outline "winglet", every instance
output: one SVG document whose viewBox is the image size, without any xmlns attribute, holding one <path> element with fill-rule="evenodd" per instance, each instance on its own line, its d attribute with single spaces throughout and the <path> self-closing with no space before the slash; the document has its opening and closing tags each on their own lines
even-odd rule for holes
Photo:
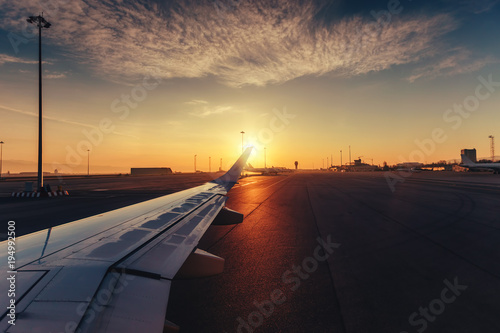
<svg viewBox="0 0 500 333">
<path fill-rule="evenodd" d="M 252 147 L 248 147 L 243 153 L 240 157 L 231 168 L 231 169 L 222 176 L 212 181 L 212 182 L 216 183 L 225 187 L 228 192 L 232 187 L 238 180 L 249 156 L 252 150 Z"/>
</svg>

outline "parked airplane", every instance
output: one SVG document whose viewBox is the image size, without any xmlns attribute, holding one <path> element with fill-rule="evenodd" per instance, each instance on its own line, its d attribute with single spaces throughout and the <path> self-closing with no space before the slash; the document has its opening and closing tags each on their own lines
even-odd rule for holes
<svg viewBox="0 0 500 333">
<path fill-rule="evenodd" d="M 273 174 L 277 175 L 280 171 L 279 169 L 273 167 L 269 168 L 254 168 L 249 162 L 246 167 L 245 166 L 244 171 L 260 173 L 265 174 Z"/>
<path fill-rule="evenodd" d="M 493 171 L 494 174 L 499 174 L 500 172 L 500 163 L 477 163 L 473 162 L 470 158 L 463 154 L 461 154 L 461 157 L 462 161 L 461 166 L 464 167 L 468 168 L 470 170 L 486 170 Z"/>
<path fill-rule="evenodd" d="M 0 243 L 1 253 L 0 291 L 5 292 L 0 301 L 0 332 L 160 332 L 167 328 L 172 328 L 173 324 L 165 321 L 165 317 L 171 284 L 174 277 L 199 277 L 222 273 L 225 260 L 196 248 L 199 240 L 211 224 L 229 224 L 242 222 L 243 215 L 225 208 L 226 194 L 237 181 L 252 149 L 248 148 L 228 172 L 219 178 L 200 186 L 23 236 Z"/>
</svg>

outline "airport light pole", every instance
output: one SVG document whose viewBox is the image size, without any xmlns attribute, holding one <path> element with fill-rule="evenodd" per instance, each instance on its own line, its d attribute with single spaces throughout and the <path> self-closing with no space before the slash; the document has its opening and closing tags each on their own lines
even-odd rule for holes
<svg viewBox="0 0 500 333">
<path fill-rule="evenodd" d="M 351 165 L 351 147 L 349 144 L 349 165 Z"/>
<path fill-rule="evenodd" d="M 211 171 L 211 157 L 209 157 L 209 174 Z"/>
<path fill-rule="evenodd" d="M 340 150 L 340 166 L 342 166 L 342 150 Z"/>
<path fill-rule="evenodd" d="M 87 150 L 88 154 L 88 165 L 87 172 L 87 176 L 89 176 L 89 174 L 90 166 L 89 168 L 90 163 L 89 154 L 90 150 L 89 149 Z"/>
<path fill-rule="evenodd" d="M 52 24 L 48 22 L 40 15 L 38 16 L 30 16 L 27 20 L 28 23 L 34 24 L 38 27 L 39 33 L 39 109 L 38 148 L 38 181 L 37 188 L 40 193 L 43 188 L 43 175 L 42 152 L 42 28 L 49 28 Z"/>
<path fill-rule="evenodd" d="M 263 168 L 267 169 L 266 162 L 266 147 L 264 147 L 264 157 L 265 167 Z"/>
<path fill-rule="evenodd" d="M 244 136 L 245 132 L 243 131 L 241 132 L 242 136 L 242 154 L 243 152 L 244 140 Z"/>
<path fill-rule="evenodd" d="M 197 155 L 195 153 L 194 158 L 194 171 L 196 174 L 196 159 Z"/>
<path fill-rule="evenodd" d="M 0 179 L 2 178 L 2 174 L 3 158 L 3 146 L 4 142 L 2 141 L 0 141 Z"/>
</svg>

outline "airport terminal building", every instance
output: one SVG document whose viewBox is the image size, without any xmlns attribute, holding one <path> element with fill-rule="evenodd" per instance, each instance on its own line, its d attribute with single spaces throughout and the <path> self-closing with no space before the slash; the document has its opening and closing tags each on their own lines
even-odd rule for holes
<svg viewBox="0 0 500 333">
<path fill-rule="evenodd" d="M 172 168 L 165 167 L 162 167 L 158 168 L 131 168 L 131 175 L 168 175 L 173 173 L 171 169 Z"/>
</svg>

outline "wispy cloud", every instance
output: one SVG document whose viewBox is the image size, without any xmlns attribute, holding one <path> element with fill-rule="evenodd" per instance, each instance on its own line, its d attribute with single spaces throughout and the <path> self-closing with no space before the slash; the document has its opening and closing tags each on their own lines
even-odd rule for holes
<svg viewBox="0 0 500 333">
<path fill-rule="evenodd" d="M 61 123 L 65 124 L 74 125 L 80 127 L 90 128 L 94 129 L 98 129 L 98 127 L 90 124 L 78 122 L 70 120 L 52 117 L 51 116 L 43 115 L 43 119 L 44 119 Z M 0 109 L 6 110 L 7 111 L 25 115 L 32 117 L 38 117 L 38 113 L 18 109 L 3 105 L 0 105 Z M 116 135 L 131 137 L 137 138 L 137 137 L 122 133 L 114 131 L 112 133 Z"/>
<path fill-rule="evenodd" d="M 27 64 L 38 64 L 38 60 L 33 60 L 25 59 L 18 57 L 11 56 L 6 54 L 0 54 L 0 66 L 5 64 L 8 63 Z M 53 64 L 51 63 L 53 62 L 45 60 L 41 62 L 44 64 Z"/>
<path fill-rule="evenodd" d="M 407 78 L 408 81 L 413 82 L 419 79 L 425 78 L 428 79 L 432 79 L 443 76 L 451 76 L 474 72 L 489 64 L 500 62 L 500 60 L 492 57 L 487 57 L 475 60 L 471 60 L 471 53 L 463 49 L 453 49 L 442 58 L 435 61 L 431 64 L 414 70 L 411 76 Z"/>
<path fill-rule="evenodd" d="M 29 60 L 20 58 L 18 57 L 10 56 L 6 54 L 0 54 L 0 65 L 4 65 L 6 63 L 12 63 L 31 64 L 38 64 L 38 61 Z"/>
<path fill-rule="evenodd" d="M 459 2 L 463 7 L 463 8 L 472 12 L 476 14 L 480 14 L 486 12 L 490 10 L 496 5 L 500 2 L 500 0 L 462 0 Z"/>
<path fill-rule="evenodd" d="M 241 1 L 229 11 L 221 12 L 208 0 L 193 3 L 189 0 L 161 5 L 142 1 L 114 0 L 75 0 L 70 2 L 58 2 L 59 8 L 44 10 L 45 16 L 53 25 L 45 35 L 51 43 L 62 45 L 81 61 L 89 64 L 95 72 L 111 80 L 132 79 L 153 73 L 164 78 L 195 78 L 213 76 L 226 85 L 233 86 L 278 84 L 304 76 L 336 75 L 351 76 L 387 69 L 395 65 L 417 62 L 426 56 L 438 53 L 443 46 L 438 42 L 441 36 L 455 29 L 456 25 L 451 16 L 445 15 L 394 18 L 390 24 L 373 29 L 375 21 L 358 17 L 347 18 L 331 24 L 320 24 L 314 19 L 319 9 L 316 1 L 311 0 L 299 1 L 277 0 L 272 2 L 259 0 Z M 0 24 L 3 28 L 14 29 L 23 21 L 26 14 L 40 12 L 40 2 L 35 0 L 27 0 L 22 2 L 4 1 L 0 6 L 5 18 Z"/>
<path fill-rule="evenodd" d="M 43 77 L 46 79 L 58 79 L 65 78 L 67 77 L 67 73 L 63 72 L 52 72 L 54 73 L 49 73 L 44 75 Z"/>
<path fill-rule="evenodd" d="M 195 99 L 188 102 L 185 102 L 185 104 L 190 105 L 204 105 L 208 104 L 208 102 L 203 100 L 197 100 Z"/>
<path fill-rule="evenodd" d="M 236 109 L 231 106 L 203 106 L 203 107 L 195 109 L 195 110 L 190 112 L 189 114 L 197 117 L 204 118 L 214 115 L 216 115 L 231 112 L 238 112 Z"/>
</svg>

